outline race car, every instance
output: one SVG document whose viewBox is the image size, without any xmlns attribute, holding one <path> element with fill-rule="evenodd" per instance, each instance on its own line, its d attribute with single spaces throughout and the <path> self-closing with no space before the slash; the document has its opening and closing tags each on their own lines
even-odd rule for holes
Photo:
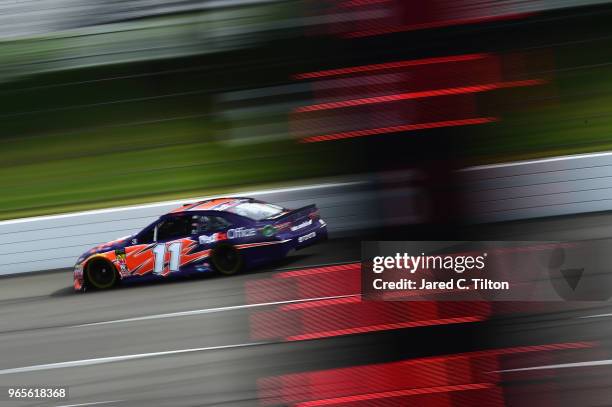
<svg viewBox="0 0 612 407">
<path fill-rule="evenodd" d="M 283 258 L 291 251 L 301 249 L 327 238 L 327 224 L 320 217 L 316 205 L 310 205 L 294 210 L 249 198 L 219 198 L 186 204 L 164 215 L 138 233 L 96 246 L 79 257 L 74 268 L 74 289 L 80 291 L 111 288 L 121 281 L 141 279 L 162 279 L 174 276 L 213 272 L 229 275 Z"/>
</svg>

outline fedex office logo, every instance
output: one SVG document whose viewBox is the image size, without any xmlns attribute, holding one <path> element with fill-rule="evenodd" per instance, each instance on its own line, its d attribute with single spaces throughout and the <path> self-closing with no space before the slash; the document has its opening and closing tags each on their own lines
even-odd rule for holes
<svg viewBox="0 0 612 407">
<path fill-rule="evenodd" d="M 228 238 L 227 237 L 226 233 L 218 232 L 220 233 L 215 233 L 211 235 L 203 235 L 199 236 L 199 240 L 198 238 L 200 244 L 210 244 L 219 241 L 225 240 Z"/>
<path fill-rule="evenodd" d="M 226 232 L 220 232 L 214 233 L 210 235 L 201 235 L 198 240 L 200 244 L 210 244 L 219 241 L 231 239 L 235 239 L 247 237 L 251 237 L 256 235 L 257 230 L 252 228 L 247 228 L 239 227 L 241 228 L 230 229 Z"/>
</svg>

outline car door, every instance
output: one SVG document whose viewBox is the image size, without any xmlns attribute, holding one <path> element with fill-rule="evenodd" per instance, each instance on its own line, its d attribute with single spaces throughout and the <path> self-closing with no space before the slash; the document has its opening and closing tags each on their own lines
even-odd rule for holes
<svg viewBox="0 0 612 407">
<path fill-rule="evenodd" d="M 187 214 L 176 214 L 163 217 L 153 229 L 153 241 L 154 245 L 151 250 L 153 255 L 153 274 L 165 276 L 171 273 L 176 273 L 181 271 L 183 248 L 190 244 L 194 232 L 192 225 L 192 216 Z"/>
</svg>

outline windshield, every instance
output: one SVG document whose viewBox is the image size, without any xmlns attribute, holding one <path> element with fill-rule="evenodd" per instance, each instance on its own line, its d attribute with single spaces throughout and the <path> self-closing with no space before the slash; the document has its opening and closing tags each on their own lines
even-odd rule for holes
<svg viewBox="0 0 612 407">
<path fill-rule="evenodd" d="M 258 202 L 244 202 L 227 209 L 227 211 L 256 220 L 261 220 L 269 218 L 279 214 L 284 211 L 284 208 L 276 205 Z"/>
</svg>

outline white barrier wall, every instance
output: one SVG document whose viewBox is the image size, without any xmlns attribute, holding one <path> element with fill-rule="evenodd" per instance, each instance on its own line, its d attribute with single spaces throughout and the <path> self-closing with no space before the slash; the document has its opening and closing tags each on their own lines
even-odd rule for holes
<svg viewBox="0 0 612 407">
<path fill-rule="evenodd" d="M 488 223 L 586 213 L 612 210 L 612 153 L 598 153 L 468 168 L 460 171 L 465 200 L 468 210 L 468 220 L 473 223 Z M 79 256 L 91 247 L 138 231 L 161 215 L 182 204 L 204 198 L 182 200 L 53 216 L 20 219 L 0 222 L 0 275 L 12 274 L 71 267 Z M 263 191 L 244 192 L 238 195 L 254 197 L 291 208 L 314 203 L 320 208 L 321 215 L 328 223 L 331 236 L 382 225 L 419 222 L 419 216 L 402 219 L 380 217 L 379 200 L 385 198 L 403 202 L 401 207 L 408 208 L 416 195 L 413 189 L 397 193 L 390 191 L 375 193 L 369 180 L 355 180 L 350 182 L 330 183 Z M 390 198 L 385 193 L 396 193 Z"/>
<path fill-rule="evenodd" d="M 554 158 L 469 168 L 462 171 L 466 199 L 471 221 L 477 223 L 496 222 L 585 213 L 612 210 L 612 153 L 597 153 Z"/>
</svg>

